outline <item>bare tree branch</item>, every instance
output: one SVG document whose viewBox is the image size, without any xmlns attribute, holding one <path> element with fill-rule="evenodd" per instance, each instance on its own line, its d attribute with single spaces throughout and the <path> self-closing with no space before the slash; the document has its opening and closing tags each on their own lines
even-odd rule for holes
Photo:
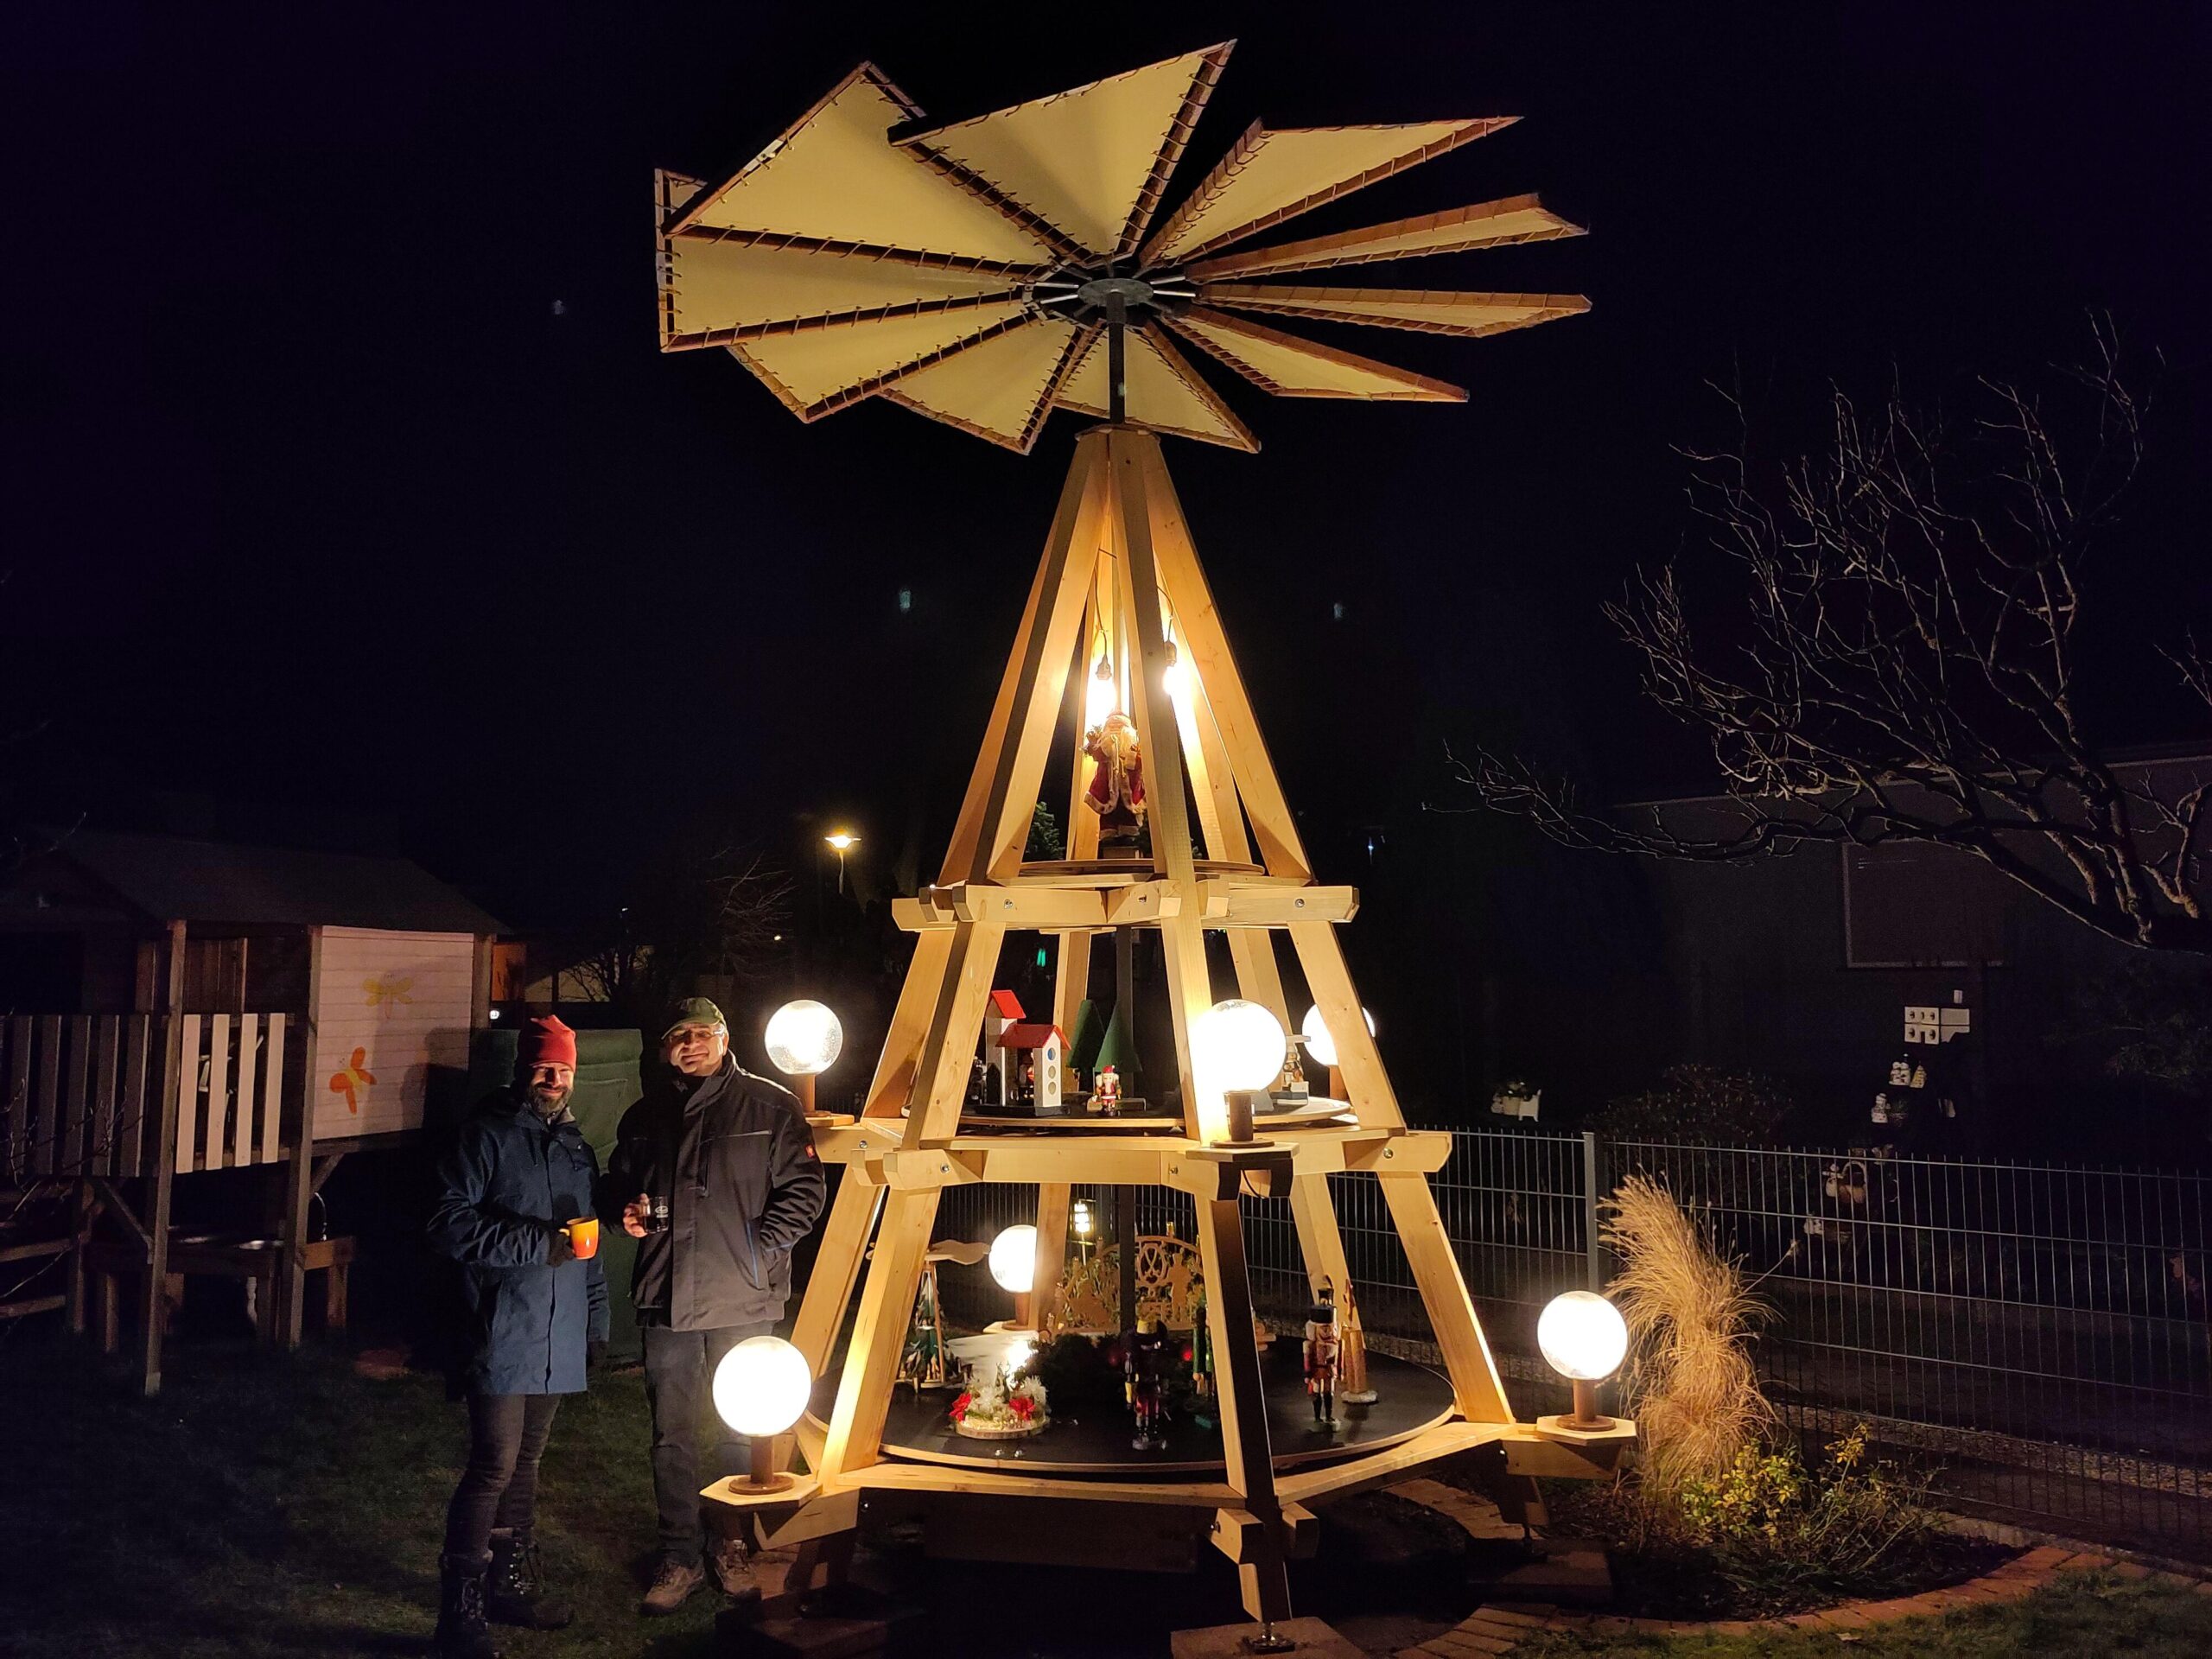
<svg viewBox="0 0 2212 1659">
<path fill-rule="evenodd" d="M 1755 465 L 1742 402 L 1724 391 L 1738 430 L 1733 448 L 1694 454 L 1690 501 L 1714 556 L 1735 578 L 1720 606 L 1695 609 L 1675 566 L 1641 574 L 1605 615 L 1640 658 L 1644 693 L 1667 714 L 1704 734 L 1731 800 L 1731 826 L 1718 833 L 1685 834 L 1660 811 L 1594 812 L 1516 756 L 1446 754 L 1452 777 L 1482 807 L 1523 815 L 1567 845 L 1717 861 L 1779 852 L 1805 842 L 1943 844 L 1973 855 L 2088 925 L 2133 946 L 2212 952 L 2205 867 L 2212 781 L 2184 769 L 2117 763 L 2089 730 L 2080 700 L 2076 639 L 2085 575 L 2102 552 L 2144 464 L 2146 401 L 2127 384 L 2110 323 L 2097 319 L 2088 359 L 2036 388 L 1984 378 L 1964 418 L 1916 411 L 1896 387 L 1871 414 L 1835 390 L 1825 452 L 1775 467 Z M 2212 711 L 2212 671 L 2191 639 L 2170 656 L 2183 689 Z"/>
</svg>

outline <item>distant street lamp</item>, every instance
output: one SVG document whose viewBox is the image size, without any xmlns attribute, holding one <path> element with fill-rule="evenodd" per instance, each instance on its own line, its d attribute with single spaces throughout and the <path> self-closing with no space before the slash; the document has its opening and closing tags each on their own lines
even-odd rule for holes
<svg viewBox="0 0 2212 1659">
<path fill-rule="evenodd" d="M 843 1035 L 838 1017 L 824 1003 L 803 998 L 784 1005 L 769 1018 L 764 1034 L 764 1046 L 772 1063 L 793 1079 L 793 1088 L 805 1114 L 815 1112 L 815 1077 L 835 1063 L 842 1051 Z"/>
<path fill-rule="evenodd" d="M 837 854 L 839 872 L 838 892 L 842 895 L 844 890 L 846 855 L 849 849 L 857 843 L 859 836 L 847 830 L 840 830 L 826 835 L 823 839 Z"/>
</svg>

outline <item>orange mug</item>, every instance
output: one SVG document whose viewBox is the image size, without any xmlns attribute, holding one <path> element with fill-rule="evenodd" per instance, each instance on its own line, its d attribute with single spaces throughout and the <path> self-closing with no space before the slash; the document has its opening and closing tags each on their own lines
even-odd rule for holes
<svg viewBox="0 0 2212 1659">
<path fill-rule="evenodd" d="M 579 1260 L 589 1260 L 596 1255 L 600 1239 L 600 1222 L 594 1216 L 572 1219 L 564 1225 L 575 1257 Z"/>
</svg>

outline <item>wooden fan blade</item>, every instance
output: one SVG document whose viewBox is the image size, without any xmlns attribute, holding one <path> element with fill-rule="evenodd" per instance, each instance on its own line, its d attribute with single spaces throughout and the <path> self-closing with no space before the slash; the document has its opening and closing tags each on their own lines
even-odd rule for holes
<svg viewBox="0 0 2212 1659">
<path fill-rule="evenodd" d="M 1207 306 L 1478 338 L 1586 312 L 1590 302 L 1582 296 L 1508 294 L 1213 283 L 1201 286 L 1199 297 Z"/>
<path fill-rule="evenodd" d="M 1525 194 L 1298 242 L 1227 254 L 1189 265 L 1184 274 L 1199 281 L 1236 276 L 1259 276 L 1515 245 L 1585 234 L 1585 229 L 1545 209 L 1536 194 Z"/>
</svg>

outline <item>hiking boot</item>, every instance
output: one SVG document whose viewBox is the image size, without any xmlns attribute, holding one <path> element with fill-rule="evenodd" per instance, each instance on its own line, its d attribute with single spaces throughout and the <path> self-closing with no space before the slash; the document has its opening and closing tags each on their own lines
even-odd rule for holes
<svg viewBox="0 0 2212 1659">
<path fill-rule="evenodd" d="M 762 1593 L 748 1565 L 749 1552 L 741 1537 L 734 1535 L 712 1535 L 708 1547 L 707 1565 L 724 1593 L 740 1601 L 759 1602 Z"/>
<path fill-rule="evenodd" d="M 493 1552 L 486 1585 L 486 1610 L 490 1621 L 540 1630 L 563 1629 L 574 1618 L 569 1603 L 547 1594 L 539 1553 L 531 1533 L 523 1530 L 493 1530 Z"/>
<path fill-rule="evenodd" d="M 436 1659 L 499 1659 L 486 1626 L 486 1580 L 489 1557 L 472 1560 L 444 1554 L 441 1558 L 441 1606 L 432 1650 Z"/>
<path fill-rule="evenodd" d="M 658 1616 L 674 1613 L 704 1582 L 705 1572 L 698 1563 L 664 1559 L 659 1566 L 654 1580 L 641 1603 L 640 1610 L 644 1614 Z"/>
</svg>

